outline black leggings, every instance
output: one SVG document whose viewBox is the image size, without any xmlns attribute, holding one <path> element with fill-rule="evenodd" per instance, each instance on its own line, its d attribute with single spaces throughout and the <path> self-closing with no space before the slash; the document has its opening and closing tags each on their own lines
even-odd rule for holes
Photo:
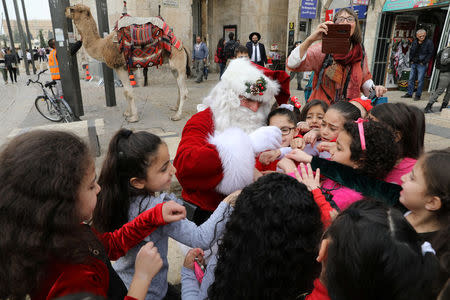
<svg viewBox="0 0 450 300">
<path fill-rule="evenodd" d="M 9 74 L 10 76 L 11 82 L 16 82 L 17 84 L 17 72 L 16 68 L 10 67 L 8 67 Z M 13 77 L 14 75 L 14 79 L 13 81 Z"/>
</svg>

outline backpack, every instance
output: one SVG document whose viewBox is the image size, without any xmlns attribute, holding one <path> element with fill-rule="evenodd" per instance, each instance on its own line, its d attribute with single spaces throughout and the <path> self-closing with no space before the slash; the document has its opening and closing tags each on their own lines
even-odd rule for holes
<svg viewBox="0 0 450 300">
<path fill-rule="evenodd" d="M 237 42 L 234 40 L 230 40 L 225 44 L 224 51 L 224 55 L 226 59 L 229 59 L 234 57 L 234 54 Z"/>
<path fill-rule="evenodd" d="M 446 64 L 446 65 L 441 64 L 441 60 L 442 54 L 447 48 L 443 48 L 445 49 L 440 50 L 436 56 L 435 60 L 436 64 L 435 65 L 436 69 L 438 69 L 442 72 L 446 72 L 450 71 L 450 64 Z"/>
</svg>

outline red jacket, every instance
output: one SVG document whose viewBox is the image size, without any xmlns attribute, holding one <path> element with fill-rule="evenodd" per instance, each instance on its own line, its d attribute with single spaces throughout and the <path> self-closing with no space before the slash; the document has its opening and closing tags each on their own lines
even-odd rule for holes
<svg viewBox="0 0 450 300">
<path fill-rule="evenodd" d="M 102 296 L 106 298 L 109 286 L 109 273 L 107 267 L 103 261 L 94 257 L 90 257 L 85 264 L 75 264 L 64 262 L 55 262 L 48 267 L 45 280 L 40 285 L 37 291 L 32 294 L 31 299 L 36 300 L 48 300 L 67 295 L 82 292 L 87 292 L 97 295 Z M 116 260 L 127 253 L 127 251 L 136 245 L 153 232 L 160 225 L 166 224 L 163 218 L 162 211 L 162 203 L 146 211 L 114 232 L 108 232 L 101 234 L 91 228 L 98 238 L 104 247 L 106 253 L 111 260 Z M 125 299 L 135 299 L 127 296 Z"/>
<path fill-rule="evenodd" d="M 214 211 L 218 205 L 226 196 L 216 192 L 216 188 L 223 178 L 223 170 L 221 160 L 216 147 L 208 142 L 208 138 L 214 133 L 213 111 L 209 108 L 192 116 L 185 126 L 182 133 L 182 137 L 178 147 L 176 156 L 173 164 L 177 170 L 176 175 L 183 189 L 182 194 L 183 199 L 198 206 L 203 210 Z"/>
<path fill-rule="evenodd" d="M 314 282 L 314 288 L 312 292 L 307 296 L 306 296 L 305 300 L 330 300 L 330 298 L 329 296 L 326 288 L 319 279 L 316 279 Z"/>
</svg>

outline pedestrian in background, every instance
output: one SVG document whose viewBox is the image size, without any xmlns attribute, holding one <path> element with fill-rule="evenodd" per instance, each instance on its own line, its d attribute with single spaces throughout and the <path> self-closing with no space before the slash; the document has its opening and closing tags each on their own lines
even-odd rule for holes
<svg viewBox="0 0 450 300">
<path fill-rule="evenodd" d="M 219 78 L 220 79 L 225 69 L 227 59 L 226 59 L 224 50 L 225 44 L 225 39 L 223 38 L 221 38 L 218 42 L 216 51 L 215 56 L 215 62 L 219 64 L 220 71 Z"/>
<path fill-rule="evenodd" d="M 12 83 L 16 82 L 17 84 L 17 65 L 18 61 L 16 55 L 12 54 L 10 48 L 9 50 L 8 48 L 7 53 L 5 56 L 5 64 L 10 76 L 11 82 Z"/>
<path fill-rule="evenodd" d="M 6 84 L 8 83 L 7 70 L 5 62 L 4 54 L 3 53 L 3 48 L 2 51 L 0 53 L 0 71 L 2 74 L 5 85 Z"/>
<path fill-rule="evenodd" d="M 428 103 L 425 109 L 425 113 L 431 113 L 433 112 L 431 108 L 434 102 L 437 102 L 437 98 L 446 90 L 446 92 L 440 110 L 441 111 L 448 106 L 450 98 L 450 42 L 449 40 L 447 47 L 438 52 L 435 62 L 436 62 L 435 68 L 439 70 L 439 81 L 437 89 L 433 91 L 431 95 Z"/>
<path fill-rule="evenodd" d="M 427 32 L 423 29 L 419 29 L 416 33 L 416 38 L 411 45 L 410 54 L 411 71 L 410 72 L 407 90 L 406 94 L 401 97 L 404 98 L 412 98 L 415 86 L 415 81 L 417 76 L 418 84 L 414 99 L 416 101 L 420 100 L 425 76 L 427 70 L 428 64 L 432 57 L 434 48 L 432 40 L 426 38 Z"/>
<path fill-rule="evenodd" d="M 229 39 L 225 44 L 224 49 L 224 53 L 226 61 L 227 64 L 228 60 L 233 59 L 235 54 L 235 50 L 239 45 L 239 43 L 233 38 L 235 38 L 235 34 L 232 32 L 230 32 L 228 36 L 229 38 Z"/>
<path fill-rule="evenodd" d="M 303 78 L 303 72 L 297 72 L 291 71 L 290 74 L 290 80 L 293 80 L 295 77 L 297 81 L 297 90 L 303 90 L 301 83 L 301 81 Z M 294 49 L 298 47 L 301 43 L 301 41 L 297 41 L 296 43 L 295 41 Z"/>
<path fill-rule="evenodd" d="M 264 44 L 260 43 L 259 42 L 261 38 L 261 35 L 257 32 L 252 32 L 249 36 L 249 42 L 247 42 L 246 46 L 248 49 L 250 60 L 255 63 L 259 65 L 264 67 L 267 62 L 267 58 Z"/>
<path fill-rule="evenodd" d="M 203 43 L 201 37 L 197 35 L 196 39 L 196 43 L 194 46 L 194 50 L 193 59 L 194 67 L 196 70 L 196 82 L 199 83 L 203 81 L 203 76 L 204 68 L 208 55 L 208 49 L 205 43 Z"/>
</svg>

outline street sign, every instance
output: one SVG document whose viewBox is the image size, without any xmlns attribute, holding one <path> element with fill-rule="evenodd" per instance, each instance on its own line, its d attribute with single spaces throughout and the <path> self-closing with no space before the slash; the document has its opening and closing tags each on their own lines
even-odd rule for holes
<svg viewBox="0 0 450 300">
<path fill-rule="evenodd" d="M 302 0 L 301 5 L 301 7 L 300 18 L 309 19 L 314 19 L 316 18 L 317 4 L 317 0 Z"/>
</svg>

